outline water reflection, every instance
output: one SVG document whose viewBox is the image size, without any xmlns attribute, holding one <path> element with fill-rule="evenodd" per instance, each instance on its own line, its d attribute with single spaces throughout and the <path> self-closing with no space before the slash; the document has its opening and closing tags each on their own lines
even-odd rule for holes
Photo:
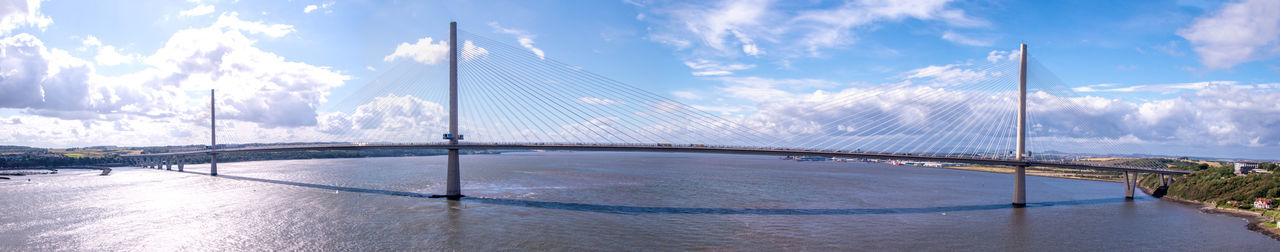
<svg viewBox="0 0 1280 252">
<path fill-rule="evenodd" d="M 589 212 L 624 214 L 714 214 L 737 215 L 844 215 L 937 213 L 1005 209 L 1014 209 L 1014 223 L 1020 223 L 1025 210 L 1023 207 L 1015 207 L 1010 204 L 996 204 L 903 208 L 860 208 L 838 209 L 770 209 L 748 208 L 708 208 L 630 206 L 529 200 L 496 198 L 470 197 L 461 200 L 472 202 L 488 204 L 549 209 Z M 350 192 L 424 198 L 428 198 L 430 194 L 374 189 L 337 186 L 228 175 L 219 175 L 224 178 L 323 189 Z M 1148 197 L 1141 197 L 1131 200 L 1122 197 L 1094 199 L 1029 203 L 1024 208 L 1081 205 L 1125 203 L 1127 209 L 1132 206 L 1133 201 L 1142 201 L 1155 199 Z M 456 220 L 463 207 L 458 201 L 447 200 L 450 220 Z"/>
</svg>

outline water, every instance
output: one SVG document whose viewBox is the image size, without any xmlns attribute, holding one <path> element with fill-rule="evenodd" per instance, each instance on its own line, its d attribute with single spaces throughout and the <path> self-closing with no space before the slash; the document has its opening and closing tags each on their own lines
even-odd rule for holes
<svg viewBox="0 0 1280 252">
<path fill-rule="evenodd" d="M 1009 208 L 1012 178 L 1005 174 L 860 163 L 797 162 L 762 156 L 650 153 L 530 152 L 463 156 L 463 193 L 472 196 L 457 203 L 421 197 L 443 191 L 444 156 L 424 157 L 271 161 L 220 164 L 220 177 L 206 176 L 207 166 L 187 166 L 188 173 L 119 167 L 109 176 L 98 176 L 96 171 L 66 171 L 53 175 L 17 177 L 0 183 L 0 250 L 454 250 L 458 249 L 605 250 L 871 250 L 876 249 L 981 250 L 1274 250 L 1280 242 L 1246 229 L 1242 218 L 1199 213 L 1198 209 L 1147 197 L 1124 202 L 1122 184 L 1028 176 L 1028 209 Z"/>
</svg>

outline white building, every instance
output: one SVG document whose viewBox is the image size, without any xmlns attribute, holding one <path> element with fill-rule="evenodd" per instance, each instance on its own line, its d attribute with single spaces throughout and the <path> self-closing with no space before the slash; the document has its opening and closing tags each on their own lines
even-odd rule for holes
<svg viewBox="0 0 1280 252">
<path fill-rule="evenodd" d="M 1238 162 L 1236 163 L 1235 164 L 1235 173 L 1238 174 L 1247 174 L 1251 172 L 1253 170 L 1257 168 L 1258 164 L 1256 163 L 1246 163 Z"/>
</svg>

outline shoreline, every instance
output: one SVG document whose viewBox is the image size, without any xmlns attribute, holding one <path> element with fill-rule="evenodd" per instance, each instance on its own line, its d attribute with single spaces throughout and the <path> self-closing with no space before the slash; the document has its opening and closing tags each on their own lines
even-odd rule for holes
<svg viewBox="0 0 1280 252">
<path fill-rule="evenodd" d="M 1093 181 L 1110 182 L 1122 183 L 1123 182 L 1120 178 L 1113 179 L 1065 175 L 1065 173 L 1060 173 L 1036 171 L 1028 170 L 1026 175 L 1031 176 L 1070 179 Z M 1011 168 L 986 167 L 978 166 L 964 166 L 942 167 L 937 167 L 915 166 L 916 167 L 942 169 L 947 169 L 973 171 L 993 173 L 1012 174 L 1014 170 Z"/>
<path fill-rule="evenodd" d="M 1191 207 L 1195 207 L 1203 213 L 1210 214 L 1218 214 L 1247 219 L 1249 224 L 1246 224 L 1246 228 L 1251 231 L 1257 232 L 1270 237 L 1276 240 L 1280 241 L 1280 229 L 1268 227 L 1264 223 L 1277 221 L 1275 219 L 1265 216 L 1260 213 L 1247 210 L 1228 208 L 1220 208 L 1210 203 L 1193 200 L 1183 199 L 1178 196 L 1167 195 L 1158 199 L 1168 200 L 1177 204 L 1182 204 Z M 1137 187 L 1144 193 L 1150 195 L 1153 190 L 1140 183 Z"/>
<path fill-rule="evenodd" d="M 1175 203 L 1197 208 L 1200 212 L 1208 214 L 1220 214 L 1235 217 L 1243 218 L 1247 220 L 1246 229 L 1265 235 L 1274 239 L 1280 241 L 1280 228 L 1272 228 L 1263 224 L 1269 222 L 1275 222 L 1276 220 L 1256 212 L 1246 210 L 1227 208 L 1219 208 L 1209 203 L 1192 200 L 1183 199 L 1176 196 L 1167 195 L 1156 199 L 1166 200 Z M 1011 174 L 1014 170 L 1010 168 L 985 167 L 971 166 L 949 167 L 929 167 L 919 166 L 917 167 L 960 170 L 996 173 Z M 1123 179 L 1110 179 L 1057 175 L 1053 173 L 1035 172 L 1028 171 L 1026 175 L 1033 176 L 1108 182 L 1123 183 Z M 1150 196 L 1154 190 L 1143 185 L 1139 182 L 1136 186 L 1141 192 Z"/>
</svg>

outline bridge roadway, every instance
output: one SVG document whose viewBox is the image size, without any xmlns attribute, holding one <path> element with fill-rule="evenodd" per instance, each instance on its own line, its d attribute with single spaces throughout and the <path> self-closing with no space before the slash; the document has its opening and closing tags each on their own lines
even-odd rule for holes
<svg viewBox="0 0 1280 252">
<path fill-rule="evenodd" d="M 1019 161 L 1010 159 L 950 156 L 938 156 L 903 154 L 832 151 L 774 148 L 723 147 L 719 146 L 639 144 L 616 144 L 504 143 L 462 143 L 458 144 L 438 143 L 338 143 L 329 144 L 257 146 L 235 148 L 127 155 L 121 156 L 128 158 L 154 158 L 199 154 L 246 152 L 294 151 L 305 150 L 391 148 L 437 149 L 478 149 L 501 150 L 552 150 L 575 151 L 615 151 L 703 153 L 785 156 L 814 156 L 844 158 L 855 158 L 945 162 L 991 165 L 1052 167 L 1057 168 L 1149 173 L 1170 175 L 1187 174 L 1192 172 L 1181 170 L 1087 163 L 1034 160 Z"/>
</svg>

